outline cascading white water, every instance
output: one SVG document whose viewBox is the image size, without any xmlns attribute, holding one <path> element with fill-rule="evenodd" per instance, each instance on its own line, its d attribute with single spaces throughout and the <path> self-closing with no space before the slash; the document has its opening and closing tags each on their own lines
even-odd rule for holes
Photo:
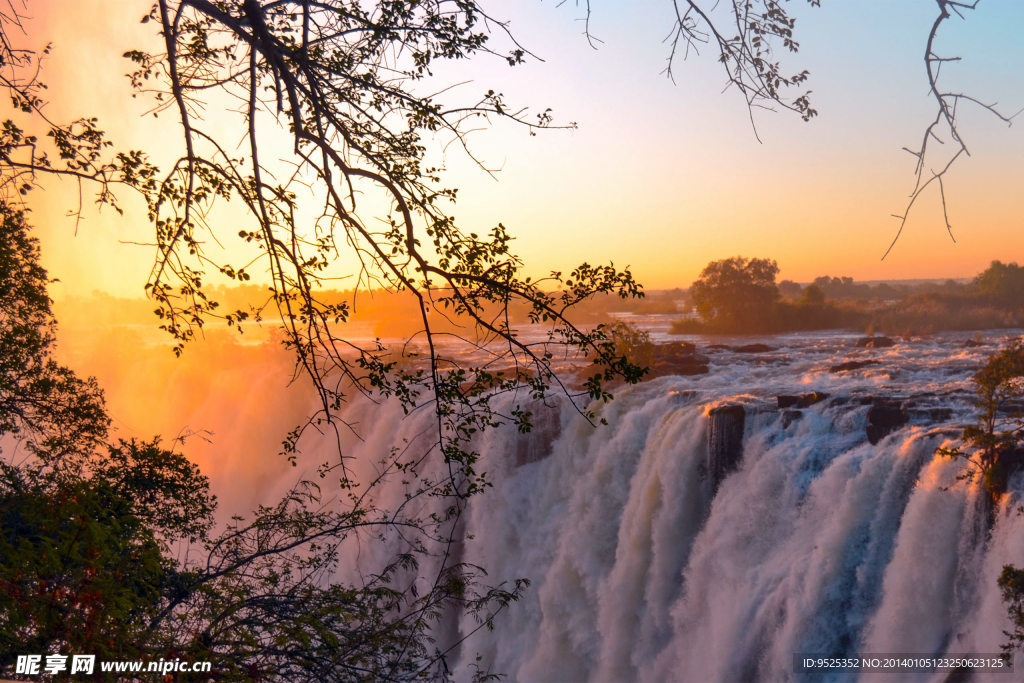
<svg viewBox="0 0 1024 683">
<path fill-rule="evenodd" d="M 793 348 L 753 359 L 722 353 L 707 377 L 664 377 L 623 391 L 601 411 L 607 426 L 589 425 L 563 399 L 554 415 L 524 446 L 511 427 L 491 430 L 481 438 L 482 465 L 496 486 L 471 501 L 465 516 L 464 561 L 486 568 L 492 582 L 524 577 L 533 581 L 523 599 L 500 614 L 492 631 L 480 630 L 461 648 L 455 672 L 466 677 L 473 663 L 521 681 L 801 681 L 793 666 L 795 654 L 996 654 L 1010 626 L 996 581 L 1004 563 L 1024 564 L 1024 517 L 1017 513 L 1018 494 L 1012 492 L 992 513 L 980 488 L 956 481 L 963 464 L 934 455 L 937 446 L 954 442 L 957 426 L 970 421 L 969 376 L 987 350 L 965 352 L 951 337 L 873 353 L 880 361 L 863 373 L 828 373 L 829 362 L 849 356 L 847 339 L 802 337 L 789 342 Z M 716 487 L 709 480 L 709 411 L 723 402 L 746 405 L 741 458 Z M 907 425 L 872 445 L 865 432 L 869 402 L 895 395 L 920 408 Z M 832 397 L 788 414 L 774 407 L 774 395 L 824 389 Z M 903 673 L 885 680 L 944 681 L 948 673 Z M 466 616 L 458 626 L 465 635 L 480 625 Z M 856 680 L 848 673 L 814 680 Z M 1014 674 L 988 674 L 996 680 L 1015 680 Z M 404 426 L 399 435 L 411 438 L 416 426 Z M 395 434 L 382 427 L 380 440 Z"/>
</svg>

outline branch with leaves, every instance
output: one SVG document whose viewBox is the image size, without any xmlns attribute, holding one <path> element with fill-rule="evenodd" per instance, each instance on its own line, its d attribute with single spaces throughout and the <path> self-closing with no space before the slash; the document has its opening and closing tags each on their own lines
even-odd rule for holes
<svg viewBox="0 0 1024 683">
<path fill-rule="evenodd" d="M 141 154 L 119 156 L 92 118 L 61 127 L 45 118 L 38 75 L 16 80 L 37 55 L 6 62 L 12 75 L 4 84 L 25 102 L 22 112 L 51 132 L 41 141 L 10 122 L 8 144 L 1 149 L 7 187 L 26 193 L 40 174 L 64 175 L 98 184 L 97 201 L 118 207 L 111 187 L 125 184 L 146 198 L 157 254 L 147 289 L 179 353 L 212 318 L 234 325 L 276 307 L 300 372 L 310 379 L 320 398 L 320 410 L 288 437 L 284 448 L 293 457 L 306 427 L 339 430 L 342 406 L 353 394 L 400 401 L 406 411 L 432 410 L 435 434 L 413 460 L 395 450 L 371 481 L 354 481 L 343 454 L 337 466 L 320 468 L 337 483 L 340 498 L 303 483 L 281 502 L 199 544 L 207 560 L 169 568 L 142 642 L 161 651 L 205 652 L 220 661 L 229 656 L 240 664 L 226 673 L 316 677 L 316 672 L 388 679 L 425 675 L 458 643 L 433 651 L 429 633 L 444 609 L 476 614 L 484 626 L 524 587 L 483 586 L 483 571 L 459 561 L 452 550 L 466 498 L 489 485 L 472 449 L 475 433 L 510 420 L 528 430 L 530 413 L 514 405 L 499 410 L 496 397 L 506 392 L 542 397 L 553 383 L 583 400 L 611 398 L 602 383 L 615 377 L 639 378 L 640 370 L 618 355 L 603 329 L 585 330 L 570 321 L 571 308 L 598 292 L 639 297 L 641 290 L 628 271 L 587 265 L 539 280 L 525 276 L 501 224 L 484 236 L 458 228 L 448 210 L 457 192 L 441 185 L 440 170 L 426 164 L 428 142 L 444 136 L 468 147 L 465 135 L 472 121 L 508 120 L 531 131 L 552 125 L 550 111 L 530 117 L 492 90 L 467 103 L 444 106 L 436 96 L 419 94 L 434 61 L 497 53 L 488 46 L 493 32 L 509 39 L 501 58 L 516 65 L 526 54 L 500 25 L 471 2 L 261 2 L 227 3 L 159 1 L 143 21 L 159 26 L 164 53 L 128 52 L 137 91 L 155 97 L 155 113 L 172 112 L 182 131 L 181 154 L 166 170 L 158 170 Z M 425 368 L 400 368 L 379 342 L 363 344 L 343 334 L 355 302 L 336 303 L 322 296 L 334 263 L 348 259 L 361 287 L 406 292 L 416 299 L 421 319 Z M 356 586 L 334 581 L 343 545 L 370 533 L 400 537 L 406 548 Z M 271 285 L 265 306 L 221 314 L 206 292 L 210 271 L 246 282 L 261 264 Z M 207 254 L 207 243 L 227 238 L 213 221 L 215 203 L 243 205 L 249 222 L 235 229 L 240 242 L 260 252 L 255 260 L 229 262 Z M 590 354 L 597 366 L 580 394 L 555 374 L 558 349 Z M 206 118 L 208 97 L 231 101 L 244 134 L 243 151 Z M 397 475 L 415 482 L 406 503 L 393 510 L 376 509 L 369 493 Z M 463 327 L 458 336 L 485 360 L 468 362 L 442 351 L 436 315 Z M 529 321 L 547 327 L 546 340 L 532 341 L 514 330 L 511 308 L 526 309 Z M 284 161 L 267 156 L 268 141 L 290 138 L 290 154 Z M 402 586 L 404 573 L 428 572 L 425 590 Z M 367 192 L 385 198 L 383 214 L 364 204 Z M 446 476 L 421 465 L 426 457 L 441 458 Z M 319 201 L 320 211 L 312 220 L 303 211 L 308 200 Z M 421 497 L 446 502 L 412 506 Z"/>
<path fill-rule="evenodd" d="M 1024 410 L 1019 402 L 1024 396 L 1024 342 L 1016 339 L 999 352 L 991 356 L 973 377 L 976 393 L 977 423 L 964 428 L 962 437 L 963 443 L 951 448 L 938 448 L 937 454 L 965 461 L 968 467 L 960 479 L 970 481 L 979 480 L 994 501 L 1005 491 L 1008 477 L 1019 464 L 1021 456 L 1021 442 L 1024 435 Z"/>
</svg>

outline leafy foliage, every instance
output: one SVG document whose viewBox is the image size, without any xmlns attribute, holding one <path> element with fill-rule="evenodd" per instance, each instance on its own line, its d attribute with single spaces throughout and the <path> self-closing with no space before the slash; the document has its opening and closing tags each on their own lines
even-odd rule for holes
<svg viewBox="0 0 1024 683">
<path fill-rule="evenodd" d="M 606 331 L 609 341 L 613 346 L 616 354 L 626 359 L 630 364 L 646 369 L 652 364 L 654 357 L 654 346 L 649 333 L 625 322 L 619 321 L 608 326 Z"/>
<path fill-rule="evenodd" d="M 799 303 L 803 306 L 820 307 L 824 306 L 826 302 L 826 298 L 823 290 L 815 284 L 811 284 L 804 289 Z"/>
<path fill-rule="evenodd" d="M 24 31 L 23 19 L 15 3 L 7 3 L 7 7 L 0 11 L 0 86 L 9 97 L 13 110 L 23 115 L 23 123 L 11 117 L 0 122 L 0 159 L 4 168 L 0 178 L 0 191 L 12 205 L 38 184 L 40 176 L 56 175 L 93 184 L 97 189 L 96 203 L 111 206 L 119 213 L 123 213 L 115 189 L 123 187 L 153 191 L 156 168 L 146 160 L 146 155 L 138 150 L 113 151 L 111 142 L 94 117 L 81 117 L 65 123 L 53 121 L 46 112 L 46 85 L 39 78 L 43 62 L 50 52 L 50 44 L 39 51 L 15 48 L 11 35 Z"/>
<path fill-rule="evenodd" d="M 153 441 L 120 441 L 102 446 L 108 421 L 94 380 L 83 381 L 62 367 L 59 381 L 46 381 L 56 366 L 49 356 L 54 326 L 45 287 L 48 280 L 22 214 L 0 203 L 6 217 L 0 291 L 19 292 L 3 324 L 35 343 L 18 379 L 34 391 L 8 391 L 0 416 L 0 436 L 32 435 L 27 454 L 10 453 L 0 465 L 0 662 L 9 663 L 17 653 L 62 651 L 89 652 L 104 658 L 187 657 L 210 660 L 222 679 L 355 680 L 431 677 L 447 652 L 434 646 L 430 630 L 445 613 L 475 614 L 483 627 L 525 588 L 525 582 L 483 587 L 483 570 L 455 561 L 439 562 L 431 555 L 448 540 L 458 507 L 424 518 L 376 508 L 353 490 L 349 508 L 327 503 L 318 486 L 304 481 L 275 506 L 260 507 L 249 519 L 235 518 L 223 531 L 214 530 L 215 501 L 205 476 L 184 456 Z M 337 578 L 343 543 L 364 532 L 381 539 L 387 529 L 398 529 L 412 540 L 410 546 L 361 582 L 349 583 Z M 92 402 L 80 417 L 90 429 L 66 429 L 63 420 L 69 388 L 90 387 Z M 0 365 L 8 368 L 25 356 L 24 345 L 0 346 Z M 411 590 L 424 558 L 435 579 L 422 592 Z M 381 470 L 405 471 L 395 452 Z"/>
<path fill-rule="evenodd" d="M 80 379 L 69 369 L 58 364 L 50 357 L 55 341 L 51 302 L 46 291 L 47 275 L 38 262 L 39 250 L 37 241 L 28 234 L 24 213 L 0 201 L 0 350 L 0 431 L 25 440 L 25 446 L 31 452 L 39 454 L 65 454 L 84 443 L 97 444 L 105 437 L 108 423 L 99 389 L 94 381 Z"/>
<path fill-rule="evenodd" d="M 1024 308 L 1024 267 L 1019 266 L 1015 263 L 1004 264 L 1000 261 L 996 260 L 991 263 L 989 267 L 975 278 L 973 284 L 978 296 L 988 303 L 1007 308 Z"/>
<path fill-rule="evenodd" d="M 17 653 L 64 650 L 115 658 L 145 653 L 150 640 L 144 633 L 161 600 L 161 594 L 178 574 L 170 549 L 177 542 L 198 539 L 209 530 L 213 505 L 206 479 L 184 456 L 161 449 L 157 443 L 120 442 L 108 448 L 105 458 L 89 459 L 85 472 L 71 473 L 65 468 L 0 465 L 0 620 L 0 660 L 7 662 Z"/>
<path fill-rule="evenodd" d="M 111 654 L 133 649 L 145 622 L 143 616 L 156 608 L 162 586 L 174 571 L 174 563 L 164 555 L 180 540 L 198 540 L 208 531 L 213 507 L 206 480 L 189 461 L 152 443 L 122 442 L 102 448 L 109 427 L 101 393 L 94 379 L 83 380 L 51 358 L 56 328 L 46 290 L 48 275 L 40 265 L 38 243 L 30 236 L 24 213 L 0 201 L 0 360 L 0 437 L 13 446 L 0 466 L 0 631 L 0 660 L 7 661 L 14 652 L 47 651 L 56 643 L 80 651 Z"/>
<path fill-rule="evenodd" d="M 973 377 L 977 396 L 975 403 L 978 410 L 978 422 L 963 429 L 963 444 L 950 448 L 939 448 L 938 453 L 945 456 L 965 460 L 970 466 L 962 478 L 969 480 L 979 478 L 991 496 L 995 497 L 1004 492 L 1012 463 L 1020 460 L 1019 450 L 1024 420 L 1024 406 L 1019 402 L 1024 395 L 1024 341 L 1015 340 L 998 353 L 990 357 L 984 366 Z"/>
<path fill-rule="evenodd" d="M 779 283 L 778 290 L 783 298 L 751 320 L 752 324 L 729 328 L 733 333 L 779 332 L 822 329 L 883 330 L 890 334 L 914 335 L 929 334 L 940 331 L 1018 328 L 1024 320 L 1024 300 L 1021 293 L 1020 268 L 1014 263 L 1006 264 L 996 261 L 968 283 L 951 280 L 908 283 L 859 283 L 848 277 L 819 276 L 804 288 L 788 279 Z M 682 319 L 673 324 L 672 330 L 679 334 L 723 332 L 712 320 Z"/>
<path fill-rule="evenodd" d="M 734 257 L 709 263 L 703 270 L 698 280 L 691 285 L 690 294 L 697 310 L 709 326 L 716 331 L 729 332 L 751 332 L 771 330 L 773 309 L 779 296 L 775 283 L 778 267 L 774 260 L 753 258 Z"/>
<path fill-rule="evenodd" d="M 597 364 L 583 399 L 607 397 L 600 383 L 631 370 L 603 351 L 603 331 L 578 328 L 570 319 L 571 308 L 595 294 L 642 295 L 628 270 L 586 264 L 539 280 L 525 275 L 503 224 L 481 233 L 459 229 L 449 211 L 457 190 L 443 186 L 439 168 L 429 163 L 428 141 L 446 139 L 466 146 L 465 132 L 479 120 L 507 120 L 533 131 L 553 123 L 547 110 L 533 117 L 508 105 L 493 89 L 455 105 L 422 92 L 436 62 L 490 55 L 518 65 L 527 53 L 475 2 L 263 2 L 251 0 L 235 5 L 186 0 L 158 2 L 145 20 L 159 22 L 165 53 L 130 52 L 133 85 L 181 120 L 182 156 L 152 184 L 141 184 L 156 231 L 157 257 L 147 291 L 157 303 L 162 327 L 175 337 L 179 353 L 209 319 L 221 317 L 231 325 L 275 307 L 301 372 L 310 377 L 319 394 L 321 410 L 286 439 L 284 450 L 294 456 L 304 428 L 337 421 L 342 404 L 353 394 L 398 399 L 410 410 L 431 405 L 437 417 L 434 441 L 453 471 L 436 492 L 463 497 L 479 489 L 474 452 L 466 448 L 466 435 L 517 417 L 515 413 L 498 414 L 493 397 L 520 389 L 526 376 L 528 394 L 539 395 L 556 382 L 553 363 L 558 348 L 593 353 Z M 404 372 L 380 344 L 357 343 L 337 332 L 350 316 L 355 301 L 335 303 L 322 295 L 324 283 L 336 275 L 339 262 L 358 274 L 360 286 L 410 292 L 417 301 L 425 366 L 421 372 Z M 271 279 L 267 303 L 256 310 L 221 313 L 206 288 L 209 270 L 246 282 L 260 263 Z M 229 201 L 246 207 L 249 223 L 237 231 L 237 239 L 256 252 L 248 263 L 219 262 L 205 253 L 204 243 L 228 239 L 207 218 L 215 204 Z M 208 125 L 201 115 L 210 91 L 218 91 L 238 106 L 237 127 L 247 132 L 241 158 L 226 152 L 236 143 L 232 126 Z M 476 365 L 444 354 L 433 315 L 438 313 L 460 325 L 462 341 L 479 349 L 485 361 Z M 525 307 L 532 322 L 548 327 L 546 340 L 525 342 L 508 321 L 512 306 Z M 267 140 L 290 139 L 289 170 L 263 152 Z M 366 209 L 368 194 L 387 210 Z M 320 207 L 311 217 L 299 207 L 306 203 Z"/>
<path fill-rule="evenodd" d="M 725 70 L 729 84 L 740 92 L 751 110 L 777 105 L 798 113 L 805 122 L 818 114 L 811 103 L 809 90 L 805 90 L 810 73 L 805 69 L 789 72 L 783 67 L 777 53 L 781 46 L 782 52 L 795 53 L 800 49 L 795 33 L 796 19 L 787 9 L 786 3 L 779 0 L 734 0 L 730 3 L 715 3 L 708 6 L 695 0 L 673 0 L 676 20 L 669 36 L 671 50 L 666 71 L 671 75 L 674 61 L 679 53 L 686 55 L 709 43 L 718 48 L 718 60 Z M 810 6 L 820 6 L 820 0 L 806 0 Z"/>
</svg>

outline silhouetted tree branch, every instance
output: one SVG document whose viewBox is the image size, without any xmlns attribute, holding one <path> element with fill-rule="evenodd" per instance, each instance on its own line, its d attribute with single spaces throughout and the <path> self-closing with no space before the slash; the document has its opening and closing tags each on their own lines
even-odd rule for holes
<svg viewBox="0 0 1024 683">
<path fill-rule="evenodd" d="M 528 430 L 528 411 L 496 408 L 495 396 L 513 391 L 541 397 L 553 382 L 574 396 L 555 374 L 556 349 L 590 351 L 598 366 L 583 395 L 607 400 L 601 381 L 617 376 L 636 380 L 641 371 L 616 354 L 603 329 L 583 330 L 568 319 L 572 307 L 597 292 L 639 297 L 640 289 L 628 271 L 586 265 L 539 280 L 524 275 L 501 224 L 484 236 L 460 231 L 444 206 L 456 197 L 426 160 L 425 138 L 443 134 L 462 143 L 470 119 L 505 119 L 532 129 L 551 125 L 548 111 L 529 118 L 491 90 L 469 104 L 448 107 L 415 91 L 434 61 L 487 53 L 491 28 L 505 29 L 470 2 L 388 3 L 247 1 L 238 5 L 186 0 L 157 3 L 143 21 L 159 25 L 164 53 L 129 52 L 135 88 L 156 98 L 156 112 L 174 111 L 183 134 L 179 158 L 161 172 L 140 153 L 116 154 L 93 118 L 63 126 L 46 119 L 37 71 L 23 79 L 24 69 L 38 66 L 39 55 L 8 53 L 4 83 L 24 113 L 49 132 L 42 141 L 9 121 L 0 151 L 9 196 L 28 192 L 42 173 L 98 183 L 98 202 L 119 208 L 110 188 L 123 183 L 143 195 L 155 230 L 157 254 L 147 290 L 158 305 L 163 328 L 175 337 L 178 354 L 211 317 L 236 325 L 263 310 L 220 312 L 204 290 L 210 270 L 247 282 L 254 267 L 211 258 L 204 245 L 221 237 L 210 218 L 214 203 L 232 201 L 246 207 L 249 222 L 236 232 L 242 243 L 257 247 L 271 283 L 269 304 L 278 310 L 289 346 L 320 396 L 321 411 L 289 435 L 284 448 L 293 456 L 305 427 L 337 428 L 341 406 L 353 392 L 399 400 L 407 411 L 430 407 L 436 424 L 432 451 L 444 459 L 446 477 L 397 451 L 384 458 L 375 480 L 354 481 L 343 456 L 337 468 L 321 467 L 336 476 L 342 499 L 329 506 L 309 483 L 217 538 L 204 538 L 206 563 L 178 566 L 144 613 L 151 616 L 142 643 L 162 651 L 183 650 L 229 663 L 226 676 L 338 677 L 394 679 L 424 674 L 445 656 L 430 648 L 429 629 L 452 605 L 487 622 L 523 587 L 481 586 L 482 571 L 454 559 L 450 548 L 466 497 L 487 485 L 472 449 L 472 434 L 509 420 Z M 411 293 L 419 304 L 426 350 L 426 369 L 399 369 L 380 343 L 363 344 L 338 332 L 351 314 L 352 302 L 336 303 L 320 297 L 333 263 L 348 257 L 356 265 L 360 284 Z M 332 581 L 342 543 L 372 529 L 387 529 L 406 545 L 392 560 L 355 587 Z M 442 352 L 433 315 L 437 311 L 465 326 L 463 336 L 486 360 L 469 362 Z M 245 151 L 233 153 L 234 140 L 204 117 L 209 94 L 235 101 Z M 395 475 L 414 481 L 406 503 L 393 510 L 377 509 L 366 496 Z M 536 343 L 520 336 L 510 324 L 510 306 L 524 306 L 531 321 L 549 327 L 547 339 Z M 288 175 L 266 151 L 269 141 L 291 138 Z M 430 572 L 426 591 L 401 586 L 402 573 Z M 446 500 L 437 511 L 412 509 L 408 501 L 427 496 Z M 309 196 L 320 200 L 320 214 L 308 219 L 300 203 Z M 502 58 L 515 65 L 526 53 L 513 42 Z M 383 199 L 384 212 L 361 206 L 367 192 Z M 375 214 L 385 220 L 383 229 L 368 227 Z"/>
<path fill-rule="evenodd" d="M 927 188 L 934 185 L 938 188 L 944 223 L 950 238 L 955 242 L 946 199 L 945 178 L 949 171 L 962 156 L 970 156 L 970 152 L 959 128 L 959 110 L 961 105 L 973 106 L 988 113 L 1009 126 L 1019 112 L 1008 115 L 998 108 L 997 103 L 986 103 L 967 93 L 948 89 L 940 83 L 943 64 L 960 61 L 959 56 L 943 56 L 937 51 L 936 43 L 940 29 L 954 16 L 966 20 L 965 12 L 973 11 L 980 0 L 961 2 L 954 0 L 937 0 L 938 13 L 930 29 L 926 42 L 924 57 L 929 92 L 936 104 L 935 119 L 925 128 L 920 145 L 915 149 L 904 147 L 906 151 L 915 157 L 915 183 L 907 204 L 902 214 L 893 214 L 899 223 L 896 234 L 883 255 L 883 259 L 891 252 L 902 233 L 911 211 Z M 947 145 L 944 157 L 935 149 Z M 930 163 L 937 155 L 939 160 L 934 166 Z"/>
</svg>

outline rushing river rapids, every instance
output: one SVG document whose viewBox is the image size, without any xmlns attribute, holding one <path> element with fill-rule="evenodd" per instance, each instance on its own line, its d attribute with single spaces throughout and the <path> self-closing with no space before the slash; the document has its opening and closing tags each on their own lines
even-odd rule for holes
<svg viewBox="0 0 1024 683">
<path fill-rule="evenodd" d="M 907 654 L 930 656 L 998 653 L 1009 624 L 996 581 L 1004 563 L 1024 564 L 1024 516 L 1018 515 L 1020 479 L 1011 480 L 1011 492 L 992 510 L 978 488 L 956 481 L 963 465 L 934 455 L 936 447 L 954 442 L 962 426 L 973 421 L 971 374 L 1009 336 L 954 334 L 900 342 L 890 348 L 855 348 L 856 336 L 828 333 L 760 338 L 771 350 L 751 354 L 697 344 L 711 359 L 705 375 L 659 378 L 621 391 L 601 410 L 609 425 L 590 426 L 562 399 L 525 439 L 504 428 L 487 432 L 479 445 L 494 487 L 469 504 L 460 552 L 463 560 L 486 568 L 493 582 L 525 576 L 533 582 L 523 599 L 498 616 L 493 631 L 479 630 L 460 651 L 455 671 L 465 674 L 479 652 L 483 668 L 523 681 L 796 681 L 795 654 Z M 423 427 L 415 417 L 397 426 L 385 409 L 358 448 L 370 454 L 398 437 L 412 440 Z M 876 405 L 902 418 L 868 438 Z M 944 681 L 949 673 L 903 673 L 885 680 Z M 976 674 L 977 679 L 1016 680 L 1018 674 Z M 480 625 L 468 616 L 457 626 L 466 634 Z M 851 370 L 834 369 L 853 360 L 871 362 Z M 857 675 L 843 674 L 813 680 L 852 680 Z"/>
</svg>

